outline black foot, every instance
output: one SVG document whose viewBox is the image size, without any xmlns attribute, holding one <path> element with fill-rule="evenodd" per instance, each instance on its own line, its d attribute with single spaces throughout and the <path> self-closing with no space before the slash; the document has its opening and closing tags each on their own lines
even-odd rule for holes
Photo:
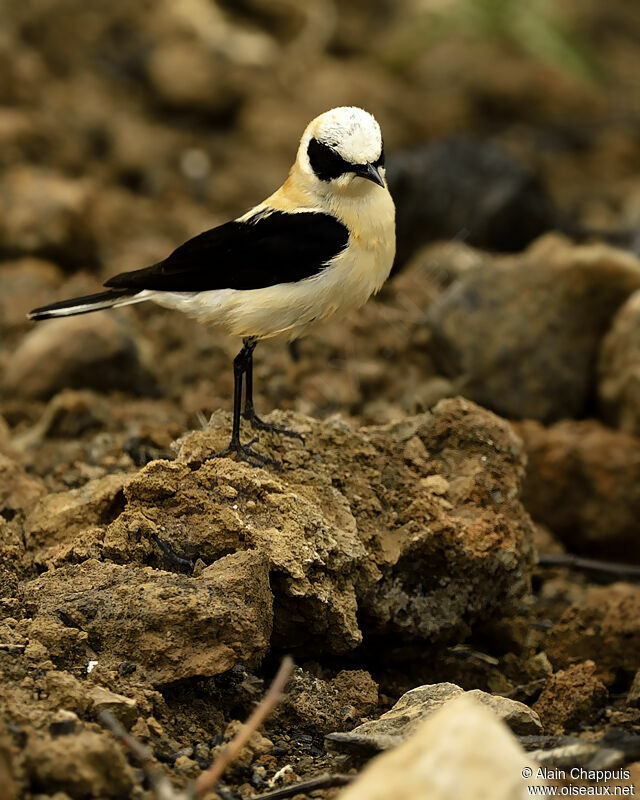
<svg viewBox="0 0 640 800">
<path fill-rule="evenodd" d="M 277 460 L 263 455 L 252 449 L 251 445 L 258 441 L 257 437 L 244 445 L 239 440 L 235 441 L 233 439 L 228 446 L 222 451 L 211 456 L 210 458 L 220 458 L 228 456 L 235 453 L 239 461 L 243 461 L 251 465 L 260 467 L 269 465 L 279 469 L 281 465 Z"/>
<path fill-rule="evenodd" d="M 258 430 L 262 430 L 280 435 L 298 439 L 304 444 L 306 439 L 299 433 L 291 430 L 279 427 L 264 421 L 254 412 L 245 410 L 243 414 L 244 418 L 248 420 L 253 428 Z"/>
</svg>

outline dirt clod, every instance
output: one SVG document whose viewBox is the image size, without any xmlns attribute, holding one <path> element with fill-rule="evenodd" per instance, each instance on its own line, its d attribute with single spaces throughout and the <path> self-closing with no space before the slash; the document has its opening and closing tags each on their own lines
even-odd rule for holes
<svg viewBox="0 0 640 800">
<path fill-rule="evenodd" d="M 607 683 L 611 683 L 621 670 L 634 674 L 640 661 L 640 587 L 623 583 L 617 583 L 608 587 L 592 588 L 585 593 L 584 599 L 568 608 L 550 632 L 547 647 L 547 654 L 555 667 L 565 667 L 591 658 L 595 661 L 598 673 Z"/>
<path fill-rule="evenodd" d="M 549 678 L 538 700 L 534 705 L 534 709 L 540 717 L 546 733 L 550 735 L 564 733 L 575 730 L 577 726 L 591 718 L 595 712 L 601 708 L 607 700 L 608 694 L 606 687 L 596 674 L 596 666 L 593 661 L 586 661 L 571 666 L 564 670 L 560 670 Z"/>
</svg>

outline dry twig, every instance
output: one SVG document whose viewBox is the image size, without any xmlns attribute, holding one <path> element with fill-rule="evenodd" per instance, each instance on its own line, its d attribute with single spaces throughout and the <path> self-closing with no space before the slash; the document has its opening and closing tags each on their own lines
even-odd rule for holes
<svg viewBox="0 0 640 800">
<path fill-rule="evenodd" d="M 137 758 L 140 762 L 154 794 L 157 800 L 190 800 L 204 797 L 206 793 L 213 789 L 226 769 L 231 765 L 251 736 L 261 725 L 277 704 L 294 667 L 293 660 L 287 656 L 283 661 L 271 685 L 261 701 L 237 734 L 208 769 L 200 775 L 198 779 L 183 792 L 176 791 L 168 779 L 153 763 L 153 756 L 150 750 L 134 738 L 112 714 L 106 711 L 100 712 L 98 718 Z"/>
<path fill-rule="evenodd" d="M 620 563 L 604 561 L 599 559 L 587 558 L 570 554 L 539 554 L 538 559 L 538 565 L 542 567 L 563 567 L 593 572 L 598 572 L 611 575 L 615 578 L 640 579 L 640 567 L 632 565 Z"/>
<path fill-rule="evenodd" d="M 356 775 L 333 774 L 324 774 L 305 781 L 294 783 L 279 789 L 273 790 L 255 797 L 253 800 L 282 800 L 300 794 L 306 794 L 319 789 L 325 789 L 349 784 L 355 779 Z"/>
<path fill-rule="evenodd" d="M 133 753 L 140 762 L 154 794 L 157 800 L 182 800 L 184 795 L 177 793 L 166 776 L 153 763 L 153 753 L 129 733 L 119 721 L 109 711 L 101 711 L 98 715 L 98 719 L 107 728 Z"/>
<path fill-rule="evenodd" d="M 205 793 L 213 788 L 227 768 L 231 764 L 248 741 L 250 737 L 259 727 L 279 702 L 282 693 L 294 668 L 293 660 L 287 656 L 283 660 L 281 665 L 268 691 L 238 733 L 207 771 L 203 772 L 195 783 L 195 797 L 203 797 Z"/>
</svg>

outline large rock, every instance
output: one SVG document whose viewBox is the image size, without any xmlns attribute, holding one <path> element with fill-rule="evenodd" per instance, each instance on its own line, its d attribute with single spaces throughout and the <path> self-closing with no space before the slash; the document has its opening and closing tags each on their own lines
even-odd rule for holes
<svg viewBox="0 0 640 800">
<path fill-rule="evenodd" d="M 448 703 L 420 725 L 406 741 L 396 748 L 375 758 L 363 771 L 353 784 L 340 794 L 340 800 L 386 800 L 392 797 L 408 800 L 523 800 L 531 795 L 527 787 L 543 785 L 543 781 L 535 777 L 537 769 L 505 726 L 490 710 L 468 696 L 462 696 Z"/>
<path fill-rule="evenodd" d="M 65 492 L 47 494 L 33 509 L 25 521 L 25 540 L 37 563 L 44 563 L 50 553 L 56 551 L 59 545 L 72 542 L 77 534 L 95 526 L 105 526 L 118 516 L 124 505 L 123 489 L 128 479 L 127 475 L 115 473 L 88 482 L 82 487 Z"/>
<path fill-rule="evenodd" d="M 424 244 L 435 241 L 457 239 L 464 230 L 466 243 L 490 251 L 519 251 L 544 232 L 553 229 L 560 220 L 548 194 L 532 172 L 514 156 L 487 140 L 455 136 L 409 150 L 392 152 L 388 160 L 387 177 L 396 208 L 397 240 L 396 269 L 400 268 Z"/>
<path fill-rule="evenodd" d="M 537 422 L 527 421 L 514 426 L 524 441 L 528 457 L 528 466 L 523 489 L 523 503 L 535 520 L 543 523 L 575 553 L 640 561 L 640 539 L 638 535 L 638 521 L 640 517 L 640 438 L 610 430 L 594 420 L 560 422 L 546 429 Z"/>
<path fill-rule="evenodd" d="M 630 294 L 640 287 L 640 261 L 628 253 L 603 245 L 573 246 L 554 236 L 549 236 L 539 241 L 520 257 L 496 261 L 466 275 L 452 285 L 430 308 L 427 317 L 432 336 L 433 356 L 448 375 L 464 379 L 464 395 L 510 418 L 531 418 L 548 422 L 584 414 L 595 392 L 597 355 L 600 342 L 617 310 Z"/>
<path fill-rule="evenodd" d="M 565 667 L 591 659 L 595 662 L 598 674 L 609 685 L 623 671 L 632 676 L 640 663 L 640 587 L 623 583 L 617 583 L 610 586 L 588 589 L 583 600 L 569 607 L 549 633 L 546 645 L 546 651 L 554 667 Z"/>
<path fill-rule="evenodd" d="M 392 748 L 407 740 L 425 720 L 433 716 L 439 709 L 465 694 L 474 700 L 489 708 L 518 735 L 534 735 L 542 732 L 542 726 L 537 714 L 524 704 L 504 697 L 492 695 L 480 690 L 466 692 L 457 685 L 450 683 L 440 683 L 417 687 L 404 694 L 390 710 L 377 719 L 366 722 L 345 734 L 333 734 L 326 738 L 337 747 L 348 750 L 353 746 L 374 751 L 380 751 Z"/>
<path fill-rule="evenodd" d="M 105 564 L 92 560 L 46 573 L 24 586 L 25 598 L 34 620 L 31 633 L 59 662 L 66 661 L 77 668 L 85 669 L 89 660 L 95 660 L 114 670 L 124 661 L 131 662 L 153 684 L 162 685 L 198 676 L 211 676 L 224 672 L 240 661 L 250 667 L 260 663 L 269 647 L 272 621 L 272 596 L 269 586 L 267 563 L 263 555 L 253 550 L 222 557 L 194 578 L 141 567 Z M 62 627 L 85 632 L 87 649 L 56 651 Z"/>
<path fill-rule="evenodd" d="M 640 291 L 634 293 L 620 309 L 614 318 L 612 327 L 603 340 L 598 364 L 599 376 L 598 394 L 605 418 L 610 423 L 621 430 L 636 436 L 640 435 Z"/>
<path fill-rule="evenodd" d="M 109 312 L 58 319 L 41 323 L 28 334 L 8 359 L 2 383 L 4 392 L 32 398 L 46 398 L 65 388 L 91 388 L 103 391 L 119 389 L 131 392 L 147 392 L 154 384 L 148 371 L 141 363 L 137 346 L 125 328 Z"/>
<path fill-rule="evenodd" d="M 532 560 L 531 524 L 517 497 L 523 472 L 521 444 L 508 424 L 464 399 L 442 401 L 432 412 L 389 426 L 356 430 L 337 420 L 323 423 L 292 415 L 277 417 L 278 421 L 305 433 L 306 446 L 263 435 L 271 453 L 284 461 L 281 471 L 266 471 L 227 459 L 205 459 L 225 446 L 229 435 L 228 415 L 217 415 L 207 430 L 190 434 L 183 442 L 176 462 L 152 461 L 125 487 L 126 509 L 107 529 L 102 546 L 103 557 L 122 563 L 144 563 L 180 571 L 200 560 L 207 564 L 234 550 L 257 550 L 268 560 L 275 600 L 274 642 L 280 646 L 306 652 L 345 652 L 361 643 L 363 632 L 384 633 L 410 640 L 446 640 L 466 634 L 477 620 L 508 609 L 527 589 Z"/>
</svg>

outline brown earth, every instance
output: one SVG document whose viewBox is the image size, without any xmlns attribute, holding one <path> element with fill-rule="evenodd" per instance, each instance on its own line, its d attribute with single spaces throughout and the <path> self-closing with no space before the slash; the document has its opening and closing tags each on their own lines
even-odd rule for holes
<svg viewBox="0 0 640 800">
<path fill-rule="evenodd" d="M 9 4 L 0 35 L 0 782 L 10 800 L 152 797 L 136 762 L 97 721 L 106 708 L 152 750 L 156 764 L 180 787 L 199 775 L 248 716 L 285 651 L 298 662 L 287 696 L 262 732 L 253 737 L 223 781 L 233 798 L 253 798 L 283 769 L 275 787 L 320 773 L 360 769 L 361 760 L 330 750 L 322 737 L 377 719 L 406 692 L 436 682 L 491 693 L 496 707 L 515 699 L 539 711 L 546 733 L 564 732 L 591 741 L 640 733 L 638 599 L 632 573 L 611 586 L 609 573 L 535 567 L 535 550 L 637 562 L 637 257 L 611 243 L 635 247 L 640 216 L 637 74 L 640 22 L 627 3 L 567 2 L 549 22 L 566 26 L 581 47 L 554 61 L 540 40 L 522 41 L 507 18 L 483 18 L 479 28 L 461 16 L 441 39 L 437 21 L 410 2 L 290 2 L 87 3 L 27 0 Z M 256 402 L 260 411 L 304 434 L 305 444 L 261 433 L 258 449 L 283 463 L 277 471 L 210 457 L 228 443 L 233 356 L 239 344 L 159 307 L 143 307 L 31 326 L 24 318 L 30 307 L 97 290 L 108 275 L 156 262 L 187 237 L 243 211 L 275 188 L 286 174 L 301 131 L 312 115 L 343 102 L 363 105 L 380 118 L 388 154 L 463 131 L 518 158 L 543 186 L 523 199 L 533 218 L 513 221 L 519 231 L 531 227 L 539 198 L 564 231 L 582 228 L 580 245 L 549 232 L 522 253 L 499 256 L 467 246 L 464 219 L 456 229 L 426 227 L 426 244 L 365 308 L 297 343 L 297 359 L 280 343 L 263 343 L 256 351 Z M 463 210 L 503 208 L 500 181 L 490 188 L 469 186 Z M 456 226 L 443 169 L 440 218 Z M 585 245 L 585 228 L 623 232 Z M 486 241 L 493 242 L 490 216 L 481 220 Z"/>
</svg>

